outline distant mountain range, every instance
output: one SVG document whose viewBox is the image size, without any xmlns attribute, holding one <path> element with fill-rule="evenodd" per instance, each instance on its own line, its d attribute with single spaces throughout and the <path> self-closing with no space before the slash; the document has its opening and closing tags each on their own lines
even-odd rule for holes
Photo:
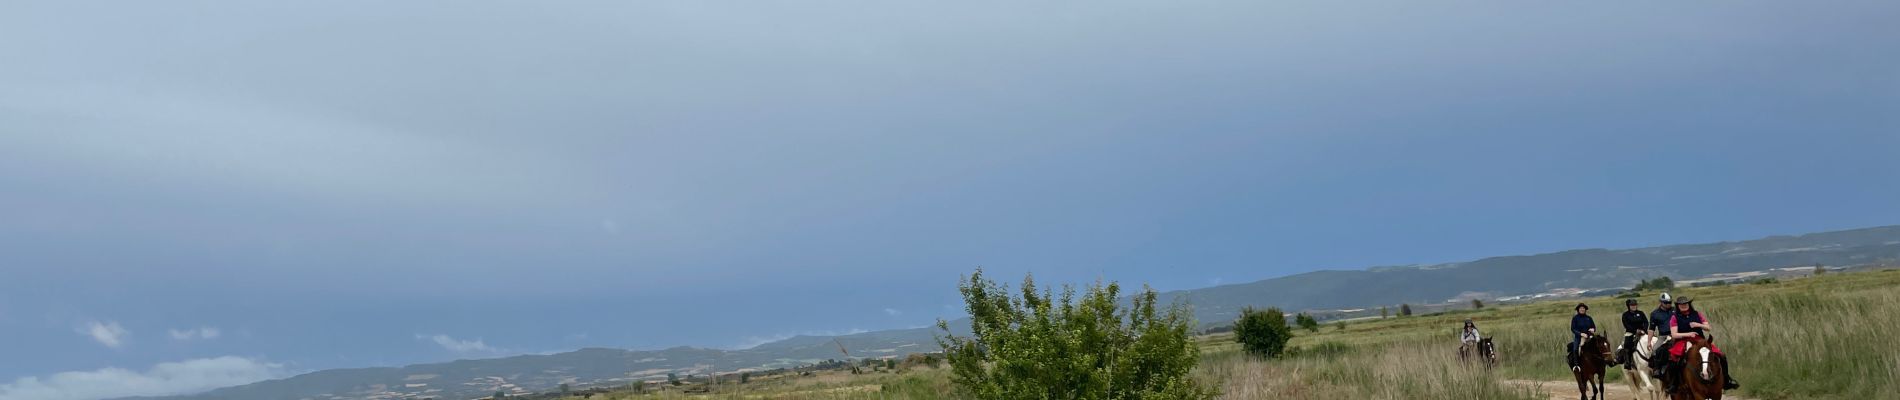
<svg viewBox="0 0 1900 400">
<path fill-rule="evenodd" d="M 1338 313 L 1401 304 L 1445 304 L 1473 298 L 1490 300 L 1553 293 L 1575 293 L 1581 290 L 1628 287 L 1641 280 L 1665 275 L 1680 280 L 1708 277 L 1732 277 L 1784 268 L 1811 268 L 1817 264 L 1836 268 L 1893 265 L 1900 261 L 1900 226 L 1881 227 L 1715 243 L 1665 246 L 1621 250 L 1585 249 L 1535 255 L 1495 257 L 1457 263 L 1317 271 L 1247 283 L 1162 293 L 1162 301 L 1186 301 L 1203 325 L 1225 324 L 1246 306 L 1273 306 L 1288 310 L 1308 310 Z M 166 399 L 193 400 L 411 399 L 425 397 L 447 400 L 485 397 L 497 391 L 516 393 L 554 390 L 562 382 L 577 387 L 623 385 L 636 380 L 661 380 L 670 372 L 682 375 L 786 367 L 839 358 L 839 343 L 861 358 L 898 357 L 913 353 L 937 351 L 932 327 L 832 336 L 799 336 L 738 351 L 682 347 L 653 351 L 589 348 L 565 353 L 413 365 L 399 368 L 367 368 L 328 370 Z"/>
</svg>

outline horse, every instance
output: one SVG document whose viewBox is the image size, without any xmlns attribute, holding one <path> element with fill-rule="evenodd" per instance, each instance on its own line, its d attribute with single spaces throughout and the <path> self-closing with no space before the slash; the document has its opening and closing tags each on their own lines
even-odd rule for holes
<svg viewBox="0 0 1900 400">
<path fill-rule="evenodd" d="M 1612 347 L 1607 338 L 1599 335 L 1590 334 L 1580 342 L 1577 352 L 1578 362 L 1578 369 L 1572 372 L 1578 385 L 1582 400 L 1601 400 L 1603 396 L 1603 383 L 1607 367 L 1613 364 L 1614 357 Z"/>
<path fill-rule="evenodd" d="M 1656 336 L 1646 335 L 1641 335 L 1637 337 L 1635 348 L 1630 349 L 1630 359 L 1624 364 L 1625 376 L 1629 378 L 1629 382 L 1633 392 L 1651 400 L 1660 400 L 1664 395 L 1660 382 L 1655 381 L 1649 377 L 1651 372 L 1648 361 L 1657 355 L 1662 340 Z M 1619 344 L 1619 351 L 1624 351 Z"/>
<path fill-rule="evenodd" d="M 1488 369 L 1495 367 L 1498 362 L 1498 356 L 1493 339 L 1489 337 L 1479 339 L 1478 346 L 1479 354 L 1484 363 L 1485 367 Z"/>
<path fill-rule="evenodd" d="M 1671 395 L 1672 400 L 1721 400 L 1727 371 L 1723 369 L 1720 358 L 1726 356 L 1712 352 L 1706 341 L 1700 338 L 1687 338 L 1688 345 L 1682 357 L 1679 374 L 1675 375 L 1682 381 Z"/>
<path fill-rule="evenodd" d="M 1481 360 L 1487 369 L 1495 367 L 1498 362 L 1498 357 L 1493 339 L 1489 337 L 1484 337 L 1479 339 L 1475 347 Z M 1470 354 L 1471 348 L 1466 346 L 1460 345 L 1459 354 L 1461 362 L 1468 365 L 1470 360 Z"/>
</svg>

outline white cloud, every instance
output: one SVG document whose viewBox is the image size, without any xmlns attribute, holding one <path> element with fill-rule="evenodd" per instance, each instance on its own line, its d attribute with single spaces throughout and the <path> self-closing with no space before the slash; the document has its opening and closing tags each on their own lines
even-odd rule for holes
<svg viewBox="0 0 1900 400">
<path fill-rule="evenodd" d="M 902 314 L 901 310 L 897 310 L 892 308 L 884 308 L 883 311 L 888 315 L 893 316 L 897 316 Z"/>
<path fill-rule="evenodd" d="M 215 358 L 198 359 L 158 364 L 143 372 L 111 367 L 90 371 L 74 371 L 57 373 L 47 377 L 24 377 L 7 384 L 0 384 L 0 400 L 91 400 L 132 396 L 158 396 L 188 394 L 223 387 L 241 385 L 285 376 L 283 366 L 240 357 L 227 356 Z"/>
<path fill-rule="evenodd" d="M 740 343 L 728 348 L 732 350 L 740 350 L 753 348 L 764 344 L 788 339 L 797 336 L 839 336 L 856 334 L 869 332 L 867 330 L 855 328 L 844 331 L 809 331 L 789 333 L 783 333 L 767 336 L 752 336 L 741 339 Z"/>
<path fill-rule="evenodd" d="M 221 336 L 221 332 L 218 328 L 212 327 L 201 327 L 196 329 L 188 328 L 183 330 L 175 329 L 169 329 L 169 335 L 175 340 L 181 340 L 179 341 L 198 339 L 215 339 Z"/>
<path fill-rule="evenodd" d="M 88 336 L 101 344 L 111 348 L 119 348 L 125 344 L 130 332 L 122 327 L 115 321 L 90 321 L 79 333 Z"/>
<path fill-rule="evenodd" d="M 449 351 L 459 353 L 499 353 L 501 350 L 485 344 L 482 339 L 478 338 L 474 340 L 462 340 L 443 334 L 430 335 L 416 334 L 415 337 L 419 340 L 429 340 Z"/>
</svg>

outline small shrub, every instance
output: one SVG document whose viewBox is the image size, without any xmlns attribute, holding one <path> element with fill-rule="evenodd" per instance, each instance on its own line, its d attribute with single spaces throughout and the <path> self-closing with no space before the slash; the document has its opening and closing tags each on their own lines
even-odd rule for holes
<svg viewBox="0 0 1900 400">
<path fill-rule="evenodd" d="M 1413 315 L 1412 308 L 1407 304 L 1402 304 L 1400 308 L 1399 315 L 1402 316 L 1409 316 Z"/>
<path fill-rule="evenodd" d="M 1240 318 L 1235 322 L 1235 339 L 1248 352 L 1268 358 L 1276 358 L 1281 356 L 1292 336 L 1290 327 L 1286 323 L 1284 313 L 1277 308 L 1269 308 L 1265 310 L 1259 310 L 1249 307 L 1242 310 Z"/>
<path fill-rule="evenodd" d="M 1319 324 L 1316 319 L 1305 313 L 1296 314 L 1296 324 L 1303 329 L 1307 330 L 1311 333 L 1317 333 L 1319 329 Z"/>
<path fill-rule="evenodd" d="M 980 269 L 958 286 L 970 313 L 972 337 L 953 336 L 947 322 L 939 319 L 938 328 L 945 334 L 938 339 L 951 366 L 951 383 L 966 396 L 984 399 L 1132 399 L 1140 400 L 1207 399 L 1214 394 L 1189 374 L 1201 356 L 1190 332 L 1194 324 L 1188 309 L 1179 304 L 1157 310 L 1157 292 L 1147 288 L 1129 299 L 1130 307 L 1122 309 L 1120 287 L 1115 283 L 1089 285 L 1078 300 L 1074 289 L 1066 286 L 1058 296 L 1047 290 L 1038 291 L 1032 279 L 1025 278 L 1017 296 L 983 276 Z"/>
</svg>

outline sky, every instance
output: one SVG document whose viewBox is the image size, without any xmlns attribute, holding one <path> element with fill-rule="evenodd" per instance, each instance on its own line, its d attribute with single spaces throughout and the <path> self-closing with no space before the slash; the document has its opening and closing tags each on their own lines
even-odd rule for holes
<svg viewBox="0 0 1900 400">
<path fill-rule="evenodd" d="M 1580 248 L 1624 248 L 1900 224 L 1900 24 L 1900 3 L 1887 1 L 1666 3 L 1434 2 L 1193 2 L 479 1 L 92 2 L 22 0 L 0 3 L 0 350 L 0 400 L 75 400 L 190 392 L 328 368 L 382 366 L 601 347 L 656 349 L 684 345 L 735 349 L 791 335 L 918 327 L 961 313 L 954 282 L 979 267 L 1005 280 L 1031 273 L 1042 283 L 1111 280 L 1169 290 L 1245 282 L 1315 270 L 1442 262 Z"/>
</svg>

